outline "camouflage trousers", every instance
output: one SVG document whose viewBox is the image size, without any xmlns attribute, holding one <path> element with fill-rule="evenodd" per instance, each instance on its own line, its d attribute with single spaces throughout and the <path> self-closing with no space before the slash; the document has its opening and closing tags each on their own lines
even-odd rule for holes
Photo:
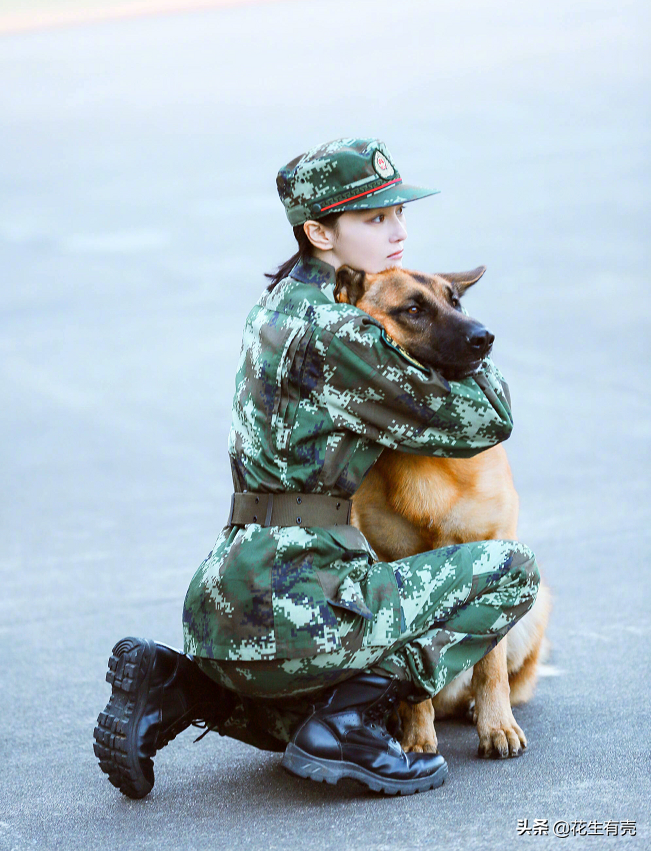
<svg viewBox="0 0 651 851">
<path fill-rule="evenodd" d="M 393 562 L 401 613 L 401 635 L 389 646 L 365 646 L 364 636 L 369 630 L 368 622 L 353 613 L 337 609 L 342 644 L 338 650 L 305 658 L 238 662 L 194 657 L 204 672 L 235 694 L 230 716 L 216 724 L 216 731 L 263 749 L 283 751 L 297 725 L 310 712 L 316 694 L 364 670 L 412 682 L 423 698 L 432 696 L 489 652 L 533 605 L 539 584 L 539 574 L 533 553 L 520 542 L 491 540 L 442 548 Z"/>
</svg>

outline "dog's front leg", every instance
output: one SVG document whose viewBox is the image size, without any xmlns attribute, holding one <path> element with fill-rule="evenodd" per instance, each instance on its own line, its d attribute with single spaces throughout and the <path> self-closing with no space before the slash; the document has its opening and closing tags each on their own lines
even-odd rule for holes
<svg viewBox="0 0 651 851">
<path fill-rule="evenodd" d="M 423 752 L 438 753 L 437 737 L 434 725 L 435 714 L 431 700 L 428 699 L 416 704 L 412 704 L 405 702 L 401 702 L 398 709 L 402 727 L 402 747 L 405 752 Z"/>
<path fill-rule="evenodd" d="M 496 647 L 474 666 L 471 686 L 475 697 L 475 714 L 479 740 L 479 755 L 483 757 L 493 756 L 503 758 L 519 756 L 527 745 L 526 738 L 523 732 L 516 722 L 511 709 L 507 665 L 507 640 L 505 637 Z"/>
</svg>

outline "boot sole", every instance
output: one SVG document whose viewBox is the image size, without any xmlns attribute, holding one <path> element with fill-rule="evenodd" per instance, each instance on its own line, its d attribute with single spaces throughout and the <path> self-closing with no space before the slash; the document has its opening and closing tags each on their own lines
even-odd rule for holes
<svg viewBox="0 0 651 851">
<path fill-rule="evenodd" d="M 155 642 L 131 637 L 120 640 L 113 648 L 105 678 L 112 686 L 112 694 L 104 711 L 99 714 L 94 733 L 94 752 L 98 759 L 101 770 L 107 774 L 109 781 L 125 795 L 135 799 L 143 798 L 150 792 L 154 784 L 153 761 L 149 760 L 151 777 L 145 776 L 137 754 L 135 736 L 145 702 L 140 698 L 148 694 L 148 685 L 155 657 Z"/>
<path fill-rule="evenodd" d="M 280 763 L 284 769 L 293 775 L 319 782 L 335 785 L 340 779 L 347 778 L 356 780 L 374 791 L 389 795 L 409 795 L 440 787 L 446 781 L 448 770 L 445 762 L 435 773 L 427 777 L 408 780 L 392 780 L 373 773 L 354 763 L 315 757 L 310 755 L 290 742 Z"/>
</svg>

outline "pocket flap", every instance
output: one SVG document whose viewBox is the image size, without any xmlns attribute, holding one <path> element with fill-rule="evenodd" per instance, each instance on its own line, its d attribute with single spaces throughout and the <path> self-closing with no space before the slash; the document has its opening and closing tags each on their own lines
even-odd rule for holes
<svg viewBox="0 0 651 851">
<path fill-rule="evenodd" d="M 342 608 L 355 613 L 368 620 L 373 620 L 373 615 L 363 598 L 359 584 L 353 581 L 350 576 L 347 576 L 340 582 L 336 596 L 332 598 L 328 598 L 328 603 L 332 606 Z"/>
<path fill-rule="evenodd" d="M 378 561 L 378 556 L 360 530 L 351 525 L 342 525 L 340 526 L 334 526 L 322 527 L 323 532 L 327 533 L 339 547 L 355 555 L 364 554 L 374 561 Z"/>
</svg>

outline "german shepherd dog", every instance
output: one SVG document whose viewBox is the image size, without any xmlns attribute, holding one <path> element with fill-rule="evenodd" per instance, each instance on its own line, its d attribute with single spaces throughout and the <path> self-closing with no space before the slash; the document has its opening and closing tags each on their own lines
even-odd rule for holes
<svg viewBox="0 0 651 851">
<path fill-rule="evenodd" d="M 385 449 L 353 497 L 352 523 L 361 530 L 384 562 L 449 545 L 489 539 L 516 540 L 519 503 L 505 450 L 501 444 L 466 459 L 444 458 L 409 454 Z M 416 361 L 437 371 L 449 380 L 459 380 L 476 372 L 490 351 L 494 338 L 487 329 L 460 309 L 460 298 L 484 274 L 485 266 L 463 273 L 428 275 L 395 267 L 374 275 L 343 267 L 337 271 L 335 299 L 361 308 L 384 327 L 386 333 Z M 526 746 L 526 737 L 514 718 L 511 706 L 527 701 L 533 693 L 550 607 L 550 591 L 542 582 L 534 606 L 493 650 L 471 669 L 460 675 L 432 699 L 415 705 L 400 704 L 403 750 L 437 752 L 434 717 L 471 716 L 479 734 L 479 756 L 517 757 Z"/>
</svg>

